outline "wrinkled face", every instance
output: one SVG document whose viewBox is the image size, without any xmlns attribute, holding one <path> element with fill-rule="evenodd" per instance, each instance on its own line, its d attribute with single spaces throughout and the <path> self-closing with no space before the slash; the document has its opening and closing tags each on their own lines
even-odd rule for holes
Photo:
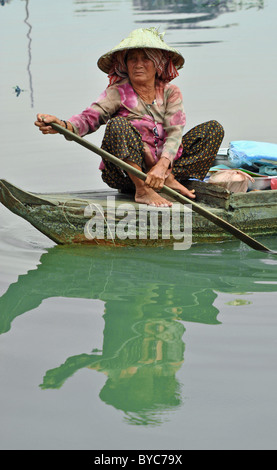
<svg viewBox="0 0 277 470">
<path fill-rule="evenodd" d="M 133 49 L 128 52 L 127 61 L 127 65 L 128 73 L 131 83 L 138 85 L 154 84 L 155 80 L 156 70 L 153 61 L 149 59 L 145 53 L 142 49 Z"/>
</svg>

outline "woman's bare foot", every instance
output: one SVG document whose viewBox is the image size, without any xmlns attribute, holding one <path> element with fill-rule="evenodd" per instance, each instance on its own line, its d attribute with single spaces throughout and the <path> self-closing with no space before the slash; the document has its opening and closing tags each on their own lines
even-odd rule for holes
<svg viewBox="0 0 277 470">
<path fill-rule="evenodd" d="M 145 204 L 157 207 L 170 207 L 172 206 L 172 202 L 171 202 L 157 194 L 156 191 L 149 187 L 145 185 L 136 188 L 135 201 L 138 203 Z"/>
<path fill-rule="evenodd" d="M 190 198 L 193 199 L 196 197 L 194 193 L 195 193 L 195 190 L 189 190 L 175 179 L 174 175 L 172 173 L 166 178 L 165 182 L 166 186 L 167 186 L 172 189 L 180 192 L 181 194 Z"/>
<path fill-rule="evenodd" d="M 173 203 L 169 201 L 161 196 L 153 189 L 147 184 L 139 178 L 131 173 L 127 173 L 135 185 L 136 189 L 135 197 L 135 201 L 138 203 L 144 204 L 156 207 L 171 207 Z M 141 168 L 135 163 L 131 162 L 126 159 L 125 161 L 130 165 L 135 168 L 141 171 Z"/>
</svg>

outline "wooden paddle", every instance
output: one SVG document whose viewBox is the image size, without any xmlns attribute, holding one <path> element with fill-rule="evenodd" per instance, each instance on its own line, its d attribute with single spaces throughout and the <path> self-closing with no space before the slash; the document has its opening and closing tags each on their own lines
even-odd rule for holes
<svg viewBox="0 0 277 470">
<path fill-rule="evenodd" d="M 182 204 L 190 204 L 193 210 L 223 229 L 255 250 L 261 251 L 273 254 L 277 254 L 277 253 L 271 250 L 259 242 L 238 229 L 234 226 L 214 214 L 201 206 L 192 200 L 182 195 L 170 188 L 164 185 L 161 191 Z M 65 128 L 55 123 L 49 123 L 53 129 L 66 136 L 69 140 L 73 140 L 88 149 L 111 162 L 119 167 L 123 170 L 132 174 L 144 181 L 146 178 L 146 174 L 134 168 L 130 165 L 88 141 Z"/>
</svg>

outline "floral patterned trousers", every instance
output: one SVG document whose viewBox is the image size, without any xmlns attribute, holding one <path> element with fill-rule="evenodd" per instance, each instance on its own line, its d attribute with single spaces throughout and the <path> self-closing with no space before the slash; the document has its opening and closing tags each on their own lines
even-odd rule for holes
<svg viewBox="0 0 277 470">
<path fill-rule="evenodd" d="M 211 120 L 193 128 L 184 135 L 182 139 L 183 151 L 181 157 L 174 162 L 172 172 L 176 179 L 181 183 L 190 178 L 194 178 L 203 180 L 207 173 L 218 152 L 224 136 L 224 132 L 223 128 L 217 121 Z M 140 134 L 137 129 L 124 118 L 120 117 L 115 117 L 108 122 L 102 144 L 102 149 L 121 159 L 127 159 L 135 163 L 145 172 L 143 158 L 143 143 Z M 102 178 L 105 183 L 112 188 L 118 189 L 124 192 L 134 192 L 135 187 L 128 174 L 123 171 L 112 163 L 104 159 L 103 160 L 105 167 L 102 172 Z"/>
</svg>

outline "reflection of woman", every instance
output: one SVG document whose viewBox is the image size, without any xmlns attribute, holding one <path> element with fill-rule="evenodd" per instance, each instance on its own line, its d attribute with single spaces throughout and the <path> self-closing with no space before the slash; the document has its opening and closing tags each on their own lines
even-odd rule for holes
<svg viewBox="0 0 277 470">
<path fill-rule="evenodd" d="M 136 424 L 158 424 L 164 412 L 176 409 L 181 403 L 180 385 L 176 377 L 177 372 L 183 363 L 184 345 L 182 338 L 185 330 L 183 325 L 172 317 L 162 318 L 143 316 L 138 320 L 139 312 L 135 316 L 133 311 L 118 311 L 117 300 L 112 308 L 110 303 L 104 316 L 105 320 L 104 339 L 102 353 L 94 351 L 90 354 L 82 354 L 68 358 L 65 363 L 54 369 L 47 371 L 41 385 L 41 389 L 57 388 L 61 387 L 65 380 L 84 367 L 101 372 L 107 375 L 107 380 L 100 393 L 101 400 L 125 412 L 128 422 Z"/>
<path fill-rule="evenodd" d="M 103 180 L 111 187 L 127 192 L 135 190 L 135 201 L 157 206 L 171 205 L 171 203 L 156 193 L 165 184 L 191 198 L 196 196 L 184 186 L 183 182 L 191 177 L 203 179 L 208 171 L 211 163 L 217 153 L 223 138 L 223 130 L 221 125 L 215 121 L 209 121 L 194 128 L 182 137 L 185 120 L 182 98 L 179 88 L 169 82 L 179 75 L 177 69 L 182 67 L 184 60 L 180 53 L 166 44 L 161 36 L 154 28 L 135 30 L 116 47 L 99 59 L 98 65 L 101 70 L 109 74 L 109 86 L 94 103 L 80 114 L 72 116 L 68 121 L 62 121 L 55 116 L 39 114 L 35 123 L 44 134 L 56 133 L 48 123 L 55 122 L 82 136 L 95 131 L 103 124 L 107 124 L 102 146 L 103 149 L 124 160 L 134 167 L 148 173 L 145 183 L 131 174 L 126 174 L 109 162 L 103 160 L 101 167 Z"/>
</svg>

